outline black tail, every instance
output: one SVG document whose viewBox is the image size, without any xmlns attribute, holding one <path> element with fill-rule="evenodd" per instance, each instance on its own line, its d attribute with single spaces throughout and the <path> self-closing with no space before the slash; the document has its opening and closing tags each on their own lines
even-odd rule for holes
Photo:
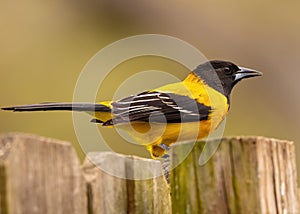
<svg viewBox="0 0 300 214">
<path fill-rule="evenodd" d="M 98 112 L 96 111 L 105 112 L 110 112 L 111 110 L 109 107 L 102 104 L 92 103 L 42 103 L 38 104 L 34 104 L 15 106 L 9 107 L 5 107 L 1 108 L 2 110 L 15 111 L 53 111 L 57 110 L 74 111 L 85 111 Z"/>
</svg>

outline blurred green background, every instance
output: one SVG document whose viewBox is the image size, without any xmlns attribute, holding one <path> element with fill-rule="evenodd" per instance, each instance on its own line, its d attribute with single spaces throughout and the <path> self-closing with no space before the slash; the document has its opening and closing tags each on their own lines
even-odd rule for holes
<svg viewBox="0 0 300 214">
<path fill-rule="evenodd" d="M 200 50 L 209 59 L 223 59 L 233 61 L 239 65 L 259 70 L 264 73 L 264 77 L 244 81 L 236 87 L 233 93 L 231 110 L 227 119 L 225 135 L 259 135 L 295 141 L 297 149 L 298 166 L 300 166 L 300 134 L 298 130 L 300 125 L 299 73 L 300 27 L 300 1 L 281 2 L 277 1 L 181 1 L 177 0 L 167 1 L 114 0 L 106 1 L 69 1 L 65 0 L 43 1 L 28 1 L 2 1 L 0 9 L 0 72 L 1 76 L 0 93 L 0 106 L 4 106 L 52 101 L 62 102 L 72 100 L 74 87 L 81 71 L 90 58 L 106 45 L 123 38 L 139 34 L 165 34 L 185 40 Z M 84 157 L 74 132 L 71 113 L 61 112 L 13 113 L 0 111 L 0 133 L 15 131 L 32 133 L 73 142 L 80 157 Z M 153 69 L 166 71 L 183 78 L 188 72 L 183 66 L 164 59 L 147 57 L 123 63 L 116 68 L 115 75 L 106 79 L 98 94 L 99 101 L 112 98 L 114 91 L 125 77 L 119 74 Z M 113 130 L 100 128 L 102 134 L 113 143 L 112 148 L 119 152 L 148 155 L 144 148 L 121 141 Z M 163 79 L 156 82 L 156 86 L 164 83 Z"/>
</svg>

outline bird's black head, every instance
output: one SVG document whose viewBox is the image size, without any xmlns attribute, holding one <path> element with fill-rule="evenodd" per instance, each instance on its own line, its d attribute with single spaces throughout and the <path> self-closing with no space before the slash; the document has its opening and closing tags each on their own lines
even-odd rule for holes
<svg viewBox="0 0 300 214">
<path fill-rule="evenodd" d="M 228 97 L 236 83 L 243 79 L 263 75 L 260 72 L 242 67 L 240 67 L 231 62 L 216 60 L 212 60 L 214 61 L 209 61 L 198 66 L 193 72 L 195 74 L 208 84 L 211 87 Z"/>
</svg>

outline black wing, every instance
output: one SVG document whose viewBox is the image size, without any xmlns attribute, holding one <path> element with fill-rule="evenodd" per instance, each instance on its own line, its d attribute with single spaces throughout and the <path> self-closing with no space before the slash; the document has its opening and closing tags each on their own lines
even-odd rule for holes
<svg viewBox="0 0 300 214">
<path fill-rule="evenodd" d="M 203 120 L 207 120 L 210 110 L 211 112 L 211 107 L 205 105 L 197 102 L 193 99 L 186 96 L 178 95 L 171 93 L 154 92 L 145 92 L 135 95 L 130 96 L 128 97 L 112 103 L 112 113 L 115 117 L 113 119 L 106 122 L 102 125 L 114 125 L 123 123 L 136 122 L 146 122 L 169 123 L 190 122 Z"/>
</svg>

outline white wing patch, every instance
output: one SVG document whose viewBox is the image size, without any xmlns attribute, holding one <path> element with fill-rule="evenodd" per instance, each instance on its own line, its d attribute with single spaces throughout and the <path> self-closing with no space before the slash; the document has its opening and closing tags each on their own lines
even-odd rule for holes
<svg viewBox="0 0 300 214">
<path fill-rule="evenodd" d="M 134 121 L 138 121 L 149 122 L 150 116 L 152 122 L 164 122 L 171 123 L 186 122 L 203 120 L 208 118 L 208 115 L 211 109 L 210 107 L 197 102 L 191 98 L 186 96 L 178 95 L 172 93 L 150 92 L 144 92 L 139 94 L 130 96 L 121 100 L 112 103 L 112 111 L 114 118 L 110 121 L 105 122 L 103 125 L 112 125 L 122 123 L 128 123 Z"/>
</svg>

